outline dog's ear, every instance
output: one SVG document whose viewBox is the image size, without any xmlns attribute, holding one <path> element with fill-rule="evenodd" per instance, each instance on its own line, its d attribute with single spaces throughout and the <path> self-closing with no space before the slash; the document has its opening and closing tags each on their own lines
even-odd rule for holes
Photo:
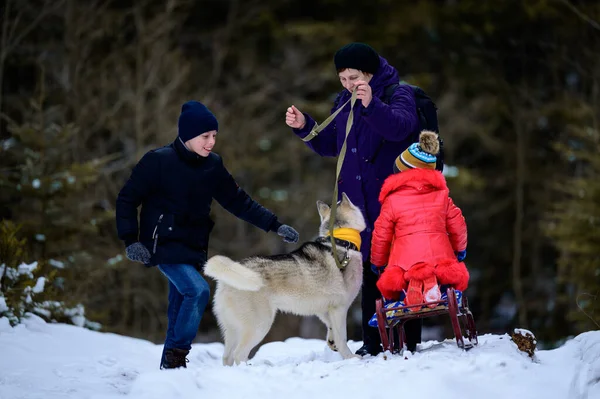
<svg viewBox="0 0 600 399">
<path fill-rule="evenodd" d="M 328 205 L 322 201 L 318 200 L 317 203 L 318 212 L 321 218 L 321 220 L 323 220 L 330 215 L 330 210 L 331 212 L 329 205 Z"/>
<path fill-rule="evenodd" d="M 342 192 L 342 197 L 341 204 L 349 206 L 353 205 L 352 204 L 352 203 L 348 197 L 345 192 Z"/>
</svg>

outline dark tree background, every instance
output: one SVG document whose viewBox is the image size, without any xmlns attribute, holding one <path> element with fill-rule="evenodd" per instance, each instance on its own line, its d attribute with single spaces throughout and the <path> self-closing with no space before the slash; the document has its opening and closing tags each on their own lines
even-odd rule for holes
<svg viewBox="0 0 600 399">
<path fill-rule="evenodd" d="M 166 327 L 166 283 L 159 272 L 127 261 L 114 227 L 114 199 L 133 166 L 146 151 L 174 140 L 180 104 L 192 98 L 206 103 L 217 115 L 221 127 L 216 148 L 242 187 L 308 239 L 317 233 L 316 199 L 329 200 L 334 180 L 334 159 L 322 159 L 309 151 L 284 124 L 284 111 L 290 103 L 324 120 L 340 86 L 331 60 L 336 49 L 351 41 L 366 41 L 398 68 L 404 79 L 421 86 L 436 100 L 447 151 L 448 180 L 454 200 L 463 210 L 470 230 L 467 263 L 473 277 L 468 293 L 481 332 L 503 333 L 516 326 L 532 329 L 545 346 L 557 345 L 568 336 L 600 327 L 600 39 L 600 5 L 597 1 L 553 0 L 471 0 L 419 1 L 375 0 L 351 3 L 339 0 L 198 0 L 137 1 L 5 0 L 1 10 L 0 89 L 0 218 L 20 226 L 17 234 L 27 240 L 27 256 L 61 277 L 57 297 L 85 305 L 87 317 L 101 323 L 104 330 L 161 341 Z M 209 253 L 240 257 L 256 254 L 270 254 L 293 249 L 273 234 L 266 234 L 214 206 L 215 227 Z M 325 331 L 314 319 L 280 315 L 267 340 L 283 339 L 290 336 L 322 337 Z M 200 341 L 220 340 L 210 308 L 201 324 Z M 361 339 L 357 312 L 351 312 L 350 338 Z M 429 320 L 430 325 L 444 325 L 444 320 Z"/>
</svg>

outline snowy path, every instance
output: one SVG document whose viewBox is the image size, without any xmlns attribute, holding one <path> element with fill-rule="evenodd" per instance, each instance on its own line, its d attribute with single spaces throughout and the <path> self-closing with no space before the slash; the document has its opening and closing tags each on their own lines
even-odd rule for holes
<svg viewBox="0 0 600 399">
<path fill-rule="evenodd" d="M 26 399 L 191 398 L 265 398 L 285 396 L 285 399 L 306 398 L 380 398 L 394 390 L 414 398 L 485 398 L 600 399 L 600 331 L 588 332 L 569 341 L 560 349 L 537 352 L 538 363 L 532 362 L 516 348 L 508 336 L 483 335 L 479 347 L 467 352 L 460 351 L 452 340 L 424 343 L 419 353 L 407 359 L 397 356 L 344 360 L 326 348 L 324 341 L 295 338 L 263 345 L 248 365 L 228 368 L 221 366 L 222 345 L 218 343 L 194 345 L 187 370 L 158 371 L 161 347 L 147 341 L 105 333 L 99 333 L 67 325 L 45 323 L 40 319 L 34 318 L 13 329 L 5 319 L 0 319 L 0 399 Z M 351 349 L 358 349 L 360 342 L 351 342 Z"/>
</svg>

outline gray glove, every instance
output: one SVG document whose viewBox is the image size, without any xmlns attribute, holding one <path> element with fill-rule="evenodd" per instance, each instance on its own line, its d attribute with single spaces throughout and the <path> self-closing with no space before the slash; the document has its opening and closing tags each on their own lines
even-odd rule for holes
<svg viewBox="0 0 600 399">
<path fill-rule="evenodd" d="M 127 258 L 133 261 L 142 263 L 147 265 L 150 261 L 151 255 L 147 248 L 140 242 L 136 242 L 126 247 L 126 254 Z"/>
<path fill-rule="evenodd" d="M 288 225 L 281 225 L 277 230 L 277 234 L 282 237 L 283 237 L 283 241 L 287 243 L 294 243 L 298 242 L 299 236 L 298 232 L 290 226 Z"/>
</svg>

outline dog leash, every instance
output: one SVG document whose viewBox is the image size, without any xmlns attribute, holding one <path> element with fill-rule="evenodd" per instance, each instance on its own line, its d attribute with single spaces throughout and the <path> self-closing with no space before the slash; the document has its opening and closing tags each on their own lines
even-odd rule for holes
<svg viewBox="0 0 600 399">
<path fill-rule="evenodd" d="M 308 142 L 314 138 L 333 121 L 346 105 L 351 102 L 354 104 L 355 100 L 356 100 L 355 96 L 355 92 L 353 92 L 352 97 L 348 100 L 324 121 L 320 125 L 316 125 L 311 131 L 308 135 L 301 139 L 305 142 Z M 350 113 L 353 114 L 353 106 Z M 346 136 L 347 138 L 347 133 Z"/>
<path fill-rule="evenodd" d="M 356 100 L 356 89 L 352 94 L 351 98 L 347 101 L 325 120 L 322 124 L 315 126 L 307 136 L 302 139 L 305 143 L 315 138 L 322 130 L 328 126 L 348 103 L 350 103 L 350 111 L 346 125 L 345 138 L 338 157 L 336 169 L 336 174 L 333 197 L 330 216 L 329 226 L 329 230 L 333 254 L 336 264 L 339 269 L 343 269 L 347 264 L 347 262 L 340 262 L 337 251 L 337 246 L 333 234 L 336 213 L 337 209 L 338 187 L 338 180 L 346 153 L 347 139 L 353 124 L 353 113 Z"/>
</svg>

